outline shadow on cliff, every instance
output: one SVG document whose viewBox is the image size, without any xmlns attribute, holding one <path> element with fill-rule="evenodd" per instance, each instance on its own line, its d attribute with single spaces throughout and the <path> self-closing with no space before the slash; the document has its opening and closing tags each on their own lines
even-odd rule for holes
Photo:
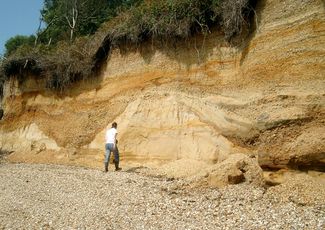
<svg viewBox="0 0 325 230">
<path fill-rule="evenodd" d="M 186 39 L 182 38 L 177 39 L 175 38 L 166 39 L 161 39 L 149 38 L 145 40 L 140 44 L 137 45 L 124 43 L 116 47 L 120 52 L 121 56 L 126 56 L 132 53 L 140 53 L 141 57 L 142 57 L 146 64 L 152 63 L 152 59 L 155 55 L 158 52 L 164 55 L 173 61 L 179 64 L 184 66 L 188 69 L 193 65 L 200 64 L 206 62 L 208 58 L 214 51 L 214 49 L 220 49 L 220 47 L 229 47 L 229 43 L 226 42 L 223 38 L 223 34 L 220 28 L 215 27 L 205 34 L 198 33 Z"/>
<path fill-rule="evenodd" d="M 256 10 L 253 10 L 251 14 L 255 14 L 249 17 L 250 19 L 250 26 L 248 29 L 248 35 L 246 39 L 246 41 L 241 43 L 240 51 L 241 51 L 240 65 L 242 65 L 244 62 L 250 50 L 251 42 L 256 35 L 259 31 L 260 28 L 259 27 L 261 20 L 262 15 L 266 4 L 266 1 L 260 1 L 254 0 L 256 1 L 252 1 L 252 7 Z"/>
</svg>

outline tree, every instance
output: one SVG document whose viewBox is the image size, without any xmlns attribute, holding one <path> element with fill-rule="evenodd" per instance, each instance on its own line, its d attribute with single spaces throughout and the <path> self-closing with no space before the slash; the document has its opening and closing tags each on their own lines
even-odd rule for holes
<svg viewBox="0 0 325 230">
<path fill-rule="evenodd" d="M 57 42 L 61 40 L 68 40 L 72 41 L 75 37 L 89 35 L 93 34 L 103 22 L 116 16 L 119 9 L 123 9 L 128 8 L 132 5 L 144 0 L 44 0 L 44 6 L 41 11 L 42 19 L 47 26 L 37 34 L 42 43 Z"/>
<path fill-rule="evenodd" d="M 40 23 L 38 30 L 35 35 L 28 36 L 18 35 L 9 39 L 5 45 L 6 50 L 4 56 L 6 57 L 10 55 L 20 47 L 32 47 L 37 45 L 38 43 L 50 45 L 59 41 L 73 41 L 76 37 L 94 34 L 102 23 L 116 16 L 120 10 L 126 9 L 135 4 L 144 0 L 44 0 L 44 5 L 42 11 L 41 9 Z M 45 22 L 45 27 L 40 26 Z"/>
<path fill-rule="evenodd" d="M 22 35 L 18 35 L 9 39 L 5 44 L 6 51 L 5 52 L 5 56 L 8 56 L 18 49 L 19 47 L 24 46 L 33 46 L 35 40 L 35 36 L 34 35 L 26 36 Z"/>
</svg>

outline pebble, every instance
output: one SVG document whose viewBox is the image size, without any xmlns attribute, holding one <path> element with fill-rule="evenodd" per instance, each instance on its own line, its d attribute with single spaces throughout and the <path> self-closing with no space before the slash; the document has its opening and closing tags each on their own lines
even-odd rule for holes
<svg viewBox="0 0 325 230">
<path fill-rule="evenodd" d="M 181 179 L 170 180 L 162 177 L 158 178 L 137 173 L 124 171 L 103 173 L 103 171 L 78 167 L 51 165 L 9 164 L 0 164 L 0 229 L 325 229 L 325 204 L 320 204 L 313 206 L 302 206 L 291 201 L 278 203 L 271 202 L 269 196 L 264 196 L 266 189 L 242 184 L 229 186 L 223 189 L 207 188 L 189 188 L 182 185 L 187 184 Z"/>
</svg>

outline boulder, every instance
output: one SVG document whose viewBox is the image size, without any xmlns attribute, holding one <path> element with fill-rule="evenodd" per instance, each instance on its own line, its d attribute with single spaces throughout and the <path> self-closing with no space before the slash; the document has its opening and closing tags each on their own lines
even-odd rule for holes
<svg viewBox="0 0 325 230">
<path fill-rule="evenodd" d="M 264 186 L 263 172 L 255 158 L 251 158 L 244 154 L 231 154 L 229 158 L 222 162 L 214 165 L 209 172 L 207 180 L 209 185 L 213 187 L 223 187 L 230 184 L 246 183 L 251 184 L 258 186 Z"/>
</svg>

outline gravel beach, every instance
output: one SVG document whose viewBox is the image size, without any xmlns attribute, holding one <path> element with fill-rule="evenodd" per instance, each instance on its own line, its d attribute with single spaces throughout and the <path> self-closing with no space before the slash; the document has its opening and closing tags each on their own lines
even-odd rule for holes
<svg viewBox="0 0 325 230">
<path fill-rule="evenodd" d="M 0 229 L 325 229 L 325 206 L 324 202 L 308 205 L 293 201 L 278 201 L 264 189 L 242 184 L 229 186 L 223 189 L 199 188 L 190 188 L 186 181 L 181 179 L 171 179 L 143 175 L 135 172 L 135 170 L 105 173 L 99 170 L 53 165 L 5 164 L 0 164 Z"/>
</svg>

